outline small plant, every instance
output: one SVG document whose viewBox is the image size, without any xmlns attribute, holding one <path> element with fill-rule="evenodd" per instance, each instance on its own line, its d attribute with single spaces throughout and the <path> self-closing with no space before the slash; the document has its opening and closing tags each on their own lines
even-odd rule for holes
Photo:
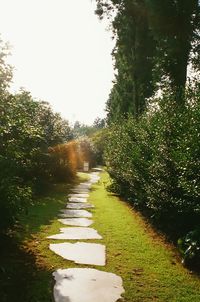
<svg viewBox="0 0 200 302">
<path fill-rule="evenodd" d="M 185 237 L 179 239 L 178 242 L 179 251 L 180 251 L 183 257 L 182 263 L 191 268 L 197 270 L 199 270 L 200 268 L 200 228 L 198 228 L 194 230 L 189 232 Z"/>
</svg>

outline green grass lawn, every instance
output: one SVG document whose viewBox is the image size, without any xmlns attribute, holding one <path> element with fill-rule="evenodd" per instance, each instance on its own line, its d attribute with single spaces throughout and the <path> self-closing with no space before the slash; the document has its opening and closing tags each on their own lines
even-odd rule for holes
<svg viewBox="0 0 200 302">
<path fill-rule="evenodd" d="M 109 180 L 106 173 L 102 173 L 102 177 L 99 183 L 93 186 L 90 196 L 90 200 L 96 207 L 92 210 L 95 223 L 93 225 L 104 238 L 100 240 L 90 240 L 90 242 L 100 242 L 106 244 L 107 263 L 105 267 L 93 267 L 102 270 L 115 273 L 122 277 L 125 289 L 124 302 L 166 301 L 171 302 L 195 302 L 200 301 L 200 279 L 183 268 L 174 248 L 165 242 L 163 238 L 154 232 L 144 219 L 127 204 L 106 191 L 105 186 Z M 55 186 L 51 194 L 41 199 L 30 209 L 28 215 L 21 216 L 21 228 L 16 229 L 13 237 L 18 239 L 10 243 L 9 253 L 5 253 L 2 259 L 0 279 L 0 302 L 52 302 L 53 281 L 51 275 L 53 271 L 59 268 L 80 267 L 88 267 L 83 265 L 77 265 L 72 262 L 63 259 L 50 251 L 48 247 L 50 243 L 64 241 L 46 239 L 48 235 L 56 234 L 63 225 L 57 221 L 57 215 L 60 209 L 65 208 L 69 186 Z M 80 182 L 87 178 L 87 174 L 81 174 Z"/>
<path fill-rule="evenodd" d="M 126 302 L 166 301 L 183 302 L 200 302 L 200 280 L 197 276 L 193 275 L 181 265 L 181 262 L 175 249 L 165 242 L 163 238 L 154 232 L 141 216 L 137 213 L 126 203 L 106 191 L 104 186 L 109 180 L 105 173 L 101 180 L 100 184 L 96 185 L 89 198 L 96 207 L 94 213 L 95 222 L 94 226 L 100 233 L 104 237 L 103 241 L 107 248 L 107 264 L 104 270 L 116 273 L 122 277 L 124 282 L 125 292 L 124 297 Z"/>
</svg>

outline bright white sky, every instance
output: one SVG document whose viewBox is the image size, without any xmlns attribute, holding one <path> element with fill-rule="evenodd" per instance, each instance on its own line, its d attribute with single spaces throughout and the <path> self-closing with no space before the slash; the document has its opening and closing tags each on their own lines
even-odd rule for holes
<svg viewBox="0 0 200 302">
<path fill-rule="evenodd" d="M 94 13 L 95 3 L 90 0 L 0 0 L 0 30 L 1 36 L 4 42 L 8 41 L 12 46 L 12 57 L 8 60 L 15 68 L 12 90 L 17 91 L 21 86 L 31 92 L 32 96 L 36 98 L 48 101 L 56 112 L 60 112 L 63 117 L 67 119 L 72 123 L 76 120 L 87 124 L 91 124 L 97 116 L 101 117 L 105 117 L 105 103 L 108 97 L 109 92 L 112 86 L 113 72 L 111 53 L 114 43 L 111 39 L 111 33 L 105 30 L 106 26 L 98 20 Z"/>
</svg>

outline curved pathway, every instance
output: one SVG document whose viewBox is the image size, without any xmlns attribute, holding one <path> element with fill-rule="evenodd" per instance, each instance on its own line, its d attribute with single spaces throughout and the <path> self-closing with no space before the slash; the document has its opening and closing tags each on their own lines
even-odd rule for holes
<svg viewBox="0 0 200 302">
<path fill-rule="evenodd" d="M 69 201 L 67 204 L 66 209 L 62 209 L 58 221 L 69 227 L 64 227 L 60 229 L 60 233 L 47 237 L 51 239 L 75 240 L 75 243 L 70 243 L 66 241 L 64 243 L 50 244 L 49 248 L 58 255 L 77 264 L 96 265 L 105 266 L 106 262 L 106 247 L 100 244 L 76 241 L 79 240 L 102 239 L 101 235 L 94 229 L 89 226 L 94 222 L 89 218 L 92 218 L 92 213 L 88 211 L 94 206 L 87 202 L 90 190 L 93 184 L 99 181 L 99 172 L 92 172 L 89 174 L 90 178 L 87 182 L 79 183 L 68 196 Z M 64 269 L 59 269 L 52 274 L 55 280 L 54 291 L 54 302 L 114 302 L 121 298 L 121 295 L 124 291 L 121 277 L 109 272 L 103 272 L 96 269 L 74 267 L 76 268 Z"/>
</svg>

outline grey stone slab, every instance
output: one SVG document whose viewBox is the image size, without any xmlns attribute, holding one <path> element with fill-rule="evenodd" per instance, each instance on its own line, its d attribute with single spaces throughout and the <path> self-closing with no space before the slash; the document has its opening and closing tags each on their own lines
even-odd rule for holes
<svg viewBox="0 0 200 302">
<path fill-rule="evenodd" d="M 73 193 L 84 194 L 88 194 L 90 190 L 88 189 L 83 189 L 79 188 L 81 189 L 77 188 L 78 189 L 75 188 L 70 191 Z"/>
<path fill-rule="evenodd" d="M 83 198 L 85 198 L 89 197 L 89 194 L 87 193 L 72 193 L 67 196 L 69 197 Z"/>
<path fill-rule="evenodd" d="M 66 215 L 61 217 L 70 218 L 70 217 L 73 218 L 78 218 L 82 217 L 87 218 L 91 218 L 92 216 L 92 214 L 86 210 L 71 210 L 65 209 L 61 210 L 62 214 Z"/>
<path fill-rule="evenodd" d="M 68 227 L 66 228 L 60 228 L 60 234 L 57 234 L 49 236 L 46 238 L 53 239 L 58 239 L 73 240 L 77 240 L 84 239 L 82 240 L 93 239 L 102 239 L 102 238 L 95 229 L 86 227 Z"/>
<path fill-rule="evenodd" d="M 67 218 L 63 219 L 59 219 L 57 220 L 65 225 L 76 226 L 87 227 L 91 225 L 92 223 L 93 225 L 93 220 L 92 220 L 85 218 Z"/>
<path fill-rule="evenodd" d="M 101 244 L 89 243 L 78 242 L 76 243 L 65 243 L 51 244 L 50 243 L 49 248 L 58 255 L 64 258 L 64 259 L 73 261 L 78 264 L 96 265 L 103 266 L 105 265 L 105 246 Z"/>
<path fill-rule="evenodd" d="M 92 183 L 94 184 L 98 182 L 99 180 L 98 178 L 97 180 L 93 180 Z"/>
<path fill-rule="evenodd" d="M 68 269 L 59 269 L 52 274 L 55 280 L 54 291 L 54 296 L 55 302 L 115 302 L 121 298 L 121 294 L 125 291 L 124 290 L 121 277 L 118 276 L 112 273 L 105 272 L 94 269 L 84 268 L 72 268 Z"/>
<path fill-rule="evenodd" d="M 90 173 L 90 177 L 95 177 L 99 176 L 99 171 L 94 171 Z"/>
<path fill-rule="evenodd" d="M 66 208 L 69 209 L 78 209 L 76 210 L 81 209 L 86 209 L 93 208 L 95 207 L 91 204 L 87 203 L 82 203 L 74 202 L 76 203 L 68 202 Z"/>
<path fill-rule="evenodd" d="M 87 202 L 87 198 L 85 197 L 69 197 L 68 200 L 69 202 L 73 202 L 73 203 L 77 202 L 78 203 L 86 203 Z"/>
<path fill-rule="evenodd" d="M 86 190 L 91 188 L 91 183 L 89 182 L 84 182 L 86 183 L 82 183 L 76 186 L 75 189 L 86 189 Z"/>
<path fill-rule="evenodd" d="M 92 184 L 97 183 L 100 179 L 99 172 L 92 172 L 90 175 L 90 183 Z"/>
</svg>

